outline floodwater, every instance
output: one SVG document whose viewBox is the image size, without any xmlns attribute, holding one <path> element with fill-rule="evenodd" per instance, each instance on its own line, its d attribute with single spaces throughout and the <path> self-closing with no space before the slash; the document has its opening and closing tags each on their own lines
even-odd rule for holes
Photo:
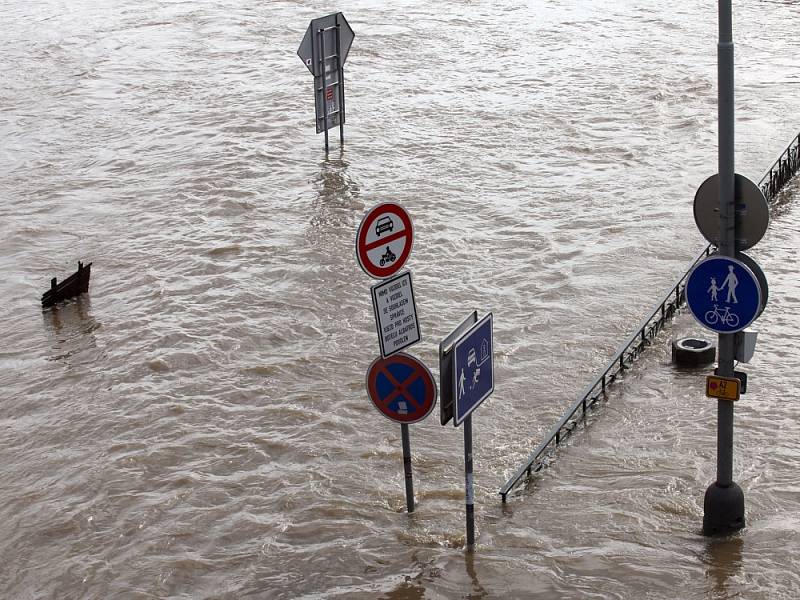
<svg viewBox="0 0 800 600">
<path fill-rule="evenodd" d="M 356 0 L 339 6 L 357 34 L 346 65 L 347 121 L 343 150 L 334 131 L 329 155 L 314 130 L 312 79 L 295 53 L 310 19 L 332 11 L 321 2 L 36 0 L 0 4 L 0 286 L 3 347 L 0 351 L 0 597 L 12 599 L 195 599 L 705 598 L 788 599 L 800 596 L 800 426 L 798 417 L 800 296 L 796 265 L 800 188 L 796 183 L 781 197 L 766 238 L 751 251 L 770 280 L 770 304 L 756 325 L 760 335 L 747 393 L 737 405 L 734 477 L 746 492 L 747 528 L 734 537 L 712 541 L 700 536 L 703 491 L 715 476 L 715 405 L 704 397 L 704 371 L 677 372 L 668 363 L 671 338 L 700 330 L 681 314 L 544 472 L 501 504 L 498 489 L 705 244 L 692 221 L 692 199 L 699 184 L 716 170 L 716 2 L 461 1 L 445 2 Z M 438 375 L 438 342 L 473 309 L 494 314 L 495 394 L 473 415 L 478 546 L 465 553 L 462 430 L 438 425 L 438 413 L 410 429 L 418 510 L 406 515 L 399 426 L 379 415 L 365 395 L 365 371 L 379 351 L 366 275 L 356 266 L 355 230 L 368 207 L 387 199 L 403 204 L 414 218 L 416 237 L 410 261 L 423 340 L 410 350 Z M 757 181 L 800 128 L 798 2 L 735 2 L 737 171 Z M 90 294 L 43 312 L 38 299 L 51 280 L 74 272 L 78 260 L 93 262 Z"/>
</svg>

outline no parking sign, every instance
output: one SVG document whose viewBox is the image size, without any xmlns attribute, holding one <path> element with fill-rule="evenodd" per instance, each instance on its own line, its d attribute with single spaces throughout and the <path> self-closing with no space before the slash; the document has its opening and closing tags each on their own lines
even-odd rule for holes
<svg viewBox="0 0 800 600">
<path fill-rule="evenodd" d="M 387 358 L 377 358 L 369 367 L 366 378 L 367 388 L 370 398 L 377 409 L 390 420 L 403 424 L 415 423 L 425 419 L 435 406 L 437 392 L 435 382 L 431 373 L 425 365 L 410 355 L 403 353 L 399 353 Z"/>
</svg>

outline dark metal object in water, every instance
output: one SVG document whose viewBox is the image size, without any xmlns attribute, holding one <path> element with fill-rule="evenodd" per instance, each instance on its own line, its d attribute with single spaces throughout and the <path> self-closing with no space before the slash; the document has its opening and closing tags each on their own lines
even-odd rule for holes
<svg viewBox="0 0 800 600">
<path fill-rule="evenodd" d="M 73 274 L 59 284 L 56 278 L 52 278 L 50 290 L 44 293 L 41 300 L 43 309 L 52 306 L 59 302 L 76 296 L 88 292 L 91 268 L 92 262 L 85 265 L 79 261 L 77 272 Z"/>
</svg>

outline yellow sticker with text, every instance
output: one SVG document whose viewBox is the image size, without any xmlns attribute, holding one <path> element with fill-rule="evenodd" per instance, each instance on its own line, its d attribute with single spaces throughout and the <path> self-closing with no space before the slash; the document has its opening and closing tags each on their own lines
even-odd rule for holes
<svg viewBox="0 0 800 600">
<path fill-rule="evenodd" d="M 713 375 L 714 376 L 707 376 L 706 395 L 714 398 L 733 401 L 739 400 L 740 396 L 740 383 L 739 379 L 722 377 Z"/>
</svg>

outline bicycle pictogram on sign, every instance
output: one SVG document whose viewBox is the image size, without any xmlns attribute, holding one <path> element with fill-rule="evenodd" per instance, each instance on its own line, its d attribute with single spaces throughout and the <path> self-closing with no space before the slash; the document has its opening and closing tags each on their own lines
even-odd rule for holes
<svg viewBox="0 0 800 600">
<path fill-rule="evenodd" d="M 762 294 L 761 285 L 753 271 L 742 261 L 725 256 L 713 255 L 697 264 L 688 277 L 685 290 L 687 303 L 694 317 L 704 326 L 718 333 L 735 333 L 745 328 L 756 319 L 762 308 Z"/>
</svg>

